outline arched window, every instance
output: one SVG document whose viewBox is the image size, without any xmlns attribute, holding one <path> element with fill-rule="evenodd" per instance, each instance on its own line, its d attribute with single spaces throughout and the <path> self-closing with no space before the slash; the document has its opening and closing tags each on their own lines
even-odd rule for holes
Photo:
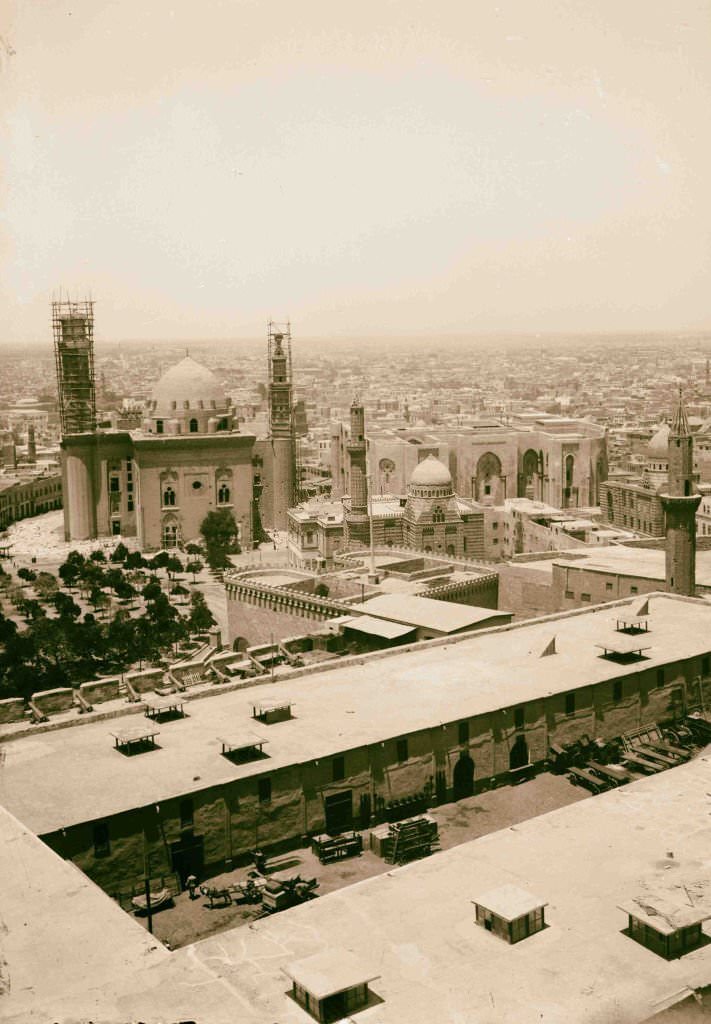
<svg viewBox="0 0 711 1024">
<path fill-rule="evenodd" d="M 228 504 L 230 501 L 230 491 L 229 486 L 225 483 L 221 483 L 218 490 L 218 504 Z"/>
<path fill-rule="evenodd" d="M 161 434 L 164 432 L 164 421 L 161 419 L 156 419 L 156 433 Z"/>
<path fill-rule="evenodd" d="M 163 506 L 174 506 L 176 502 L 176 497 L 174 489 L 171 485 L 167 485 L 164 489 L 163 494 Z"/>
<path fill-rule="evenodd" d="M 193 418 L 189 420 L 189 432 L 198 432 L 198 423 L 197 419 Z"/>
<path fill-rule="evenodd" d="M 444 522 L 445 516 L 443 511 L 441 507 L 435 506 L 432 513 L 432 519 L 433 523 L 440 523 Z"/>
<path fill-rule="evenodd" d="M 223 418 L 218 421 L 217 427 L 217 431 L 224 431 L 228 429 L 228 424 L 227 419 Z"/>
<path fill-rule="evenodd" d="M 178 524 L 173 522 L 165 522 L 162 527 L 162 546 L 165 548 L 172 548 L 178 546 L 179 534 Z"/>
</svg>

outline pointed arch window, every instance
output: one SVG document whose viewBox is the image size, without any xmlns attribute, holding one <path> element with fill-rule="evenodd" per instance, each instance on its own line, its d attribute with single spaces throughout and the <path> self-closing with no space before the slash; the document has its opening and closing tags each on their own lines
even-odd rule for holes
<svg viewBox="0 0 711 1024">
<path fill-rule="evenodd" d="M 222 505 L 229 504 L 231 495 L 230 488 L 226 482 L 220 482 L 218 489 L 218 504 Z"/>
<path fill-rule="evenodd" d="M 445 519 L 444 510 L 439 506 L 434 506 L 432 514 L 432 523 L 443 523 Z"/>
<path fill-rule="evenodd" d="M 175 506 L 176 502 L 176 495 L 173 486 L 169 484 L 163 488 L 163 506 Z"/>
</svg>

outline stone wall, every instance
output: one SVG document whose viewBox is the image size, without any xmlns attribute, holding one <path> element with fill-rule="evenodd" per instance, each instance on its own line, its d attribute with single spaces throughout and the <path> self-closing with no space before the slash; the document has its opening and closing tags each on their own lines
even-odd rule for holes
<svg viewBox="0 0 711 1024">
<path fill-rule="evenodd" d="M 577 565 L 571 562 L 565 565 L 553 565 L 552 584 L 555 597 L 556 610 L 567 610 L 592 604 L 598 604 L 658 591 L 664 587 L 663 580 L 591 569 L 584 563 Z"/>
<path fill-rule="evenodd" d="M 120 696 L 119 685 L 119 678 L 110 678 L 82 683 L 79 688 L 80 693 L 85 700 L 91 704 L 96 704 L 116 699 Z"/>
<path fill-rule="evenodd" d="M 0 723 L 5 724 L 24 720 L 25 703 L 22 698 L 7 698 L 0 700 Z"/>
<path fill-rule="evenodd" d="M 558 596 L 553 586 L 552 574 L 520 564 L 502 564 L 498 569 L 499 585 L 498 590 L 498 607 L 513 612 L 515 619 L 525 619 L 554 613 L 559 609 Z"/>
<path fill-rule="evenodd" d="M 31 700 L 43 713 L 48 714 L 64 711 L 72 708 L 74 704 L 74 690 L 71 688 L 56 688 L 44 691 L 40 691 L 32 695 Z"/>
<path fill-rule="evenodd" d="M 155 689 L 156 686 L 160 686 L 164 677 L 164 671 L 161 669 L 147 669 L 145 670 L 126 674 L 126 680 L 136 692 L 143 693 Z"/>
</svg>

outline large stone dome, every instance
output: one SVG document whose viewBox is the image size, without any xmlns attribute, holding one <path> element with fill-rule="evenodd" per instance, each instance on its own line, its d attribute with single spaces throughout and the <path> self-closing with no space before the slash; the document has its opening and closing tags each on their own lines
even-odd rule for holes
<svg viewBox="0 0 711 1024">
<path fill-rule="evenodd" d="M 647 450 L 649 455 L 658 458 L 668 458 L 668 448 L 670 429 L 670 425 L 664 422 L 655 432 L 649 442 Z"/>
<path fill-rule="evenodd" d="M 152 397 L 153 409 L 168 415 L 173 411 L 206 409 L 224 409 L 228 404 L 224 390 L 213 373 L 206 367 L 200 364 L 188 356 L 165 372 L 153 388 Z"/>
<path fill-rule="evenodd" d="M 410 485 L 418 488 L 423 487 L 452 487 L 452 477 L 447 467 L 439 460 L 430 454 L 417 465 L 410 478 Z"/>
</svg>

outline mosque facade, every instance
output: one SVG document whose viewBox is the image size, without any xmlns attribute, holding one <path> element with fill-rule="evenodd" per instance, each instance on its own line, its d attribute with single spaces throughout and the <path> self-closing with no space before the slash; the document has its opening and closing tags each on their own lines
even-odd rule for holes
<svg viewBox="0 0 711 1024">
<path fill-rule="evenodd" d="M 64 434 L 62 442 L 65 536 L 68 541 L 113 536 L 136 537 L 143 551 L 177 547 L 200 539 L 200 525 L 209 511 L 227 509 L 236 523 L 240 547 L 248 550 L 264 528 L 285 529 L 287 508 L 293 503 L 294 461 L 291 455 L 291 378 L 286 372 L 281 336 L 276 333 L 270 351 L 270 428 L 267 438 L 240 431 L 232 402 L 213 373 L 188 355 L 165 373 L 154 387 L 139 430 L 94 429 Z"/>
</svg>

